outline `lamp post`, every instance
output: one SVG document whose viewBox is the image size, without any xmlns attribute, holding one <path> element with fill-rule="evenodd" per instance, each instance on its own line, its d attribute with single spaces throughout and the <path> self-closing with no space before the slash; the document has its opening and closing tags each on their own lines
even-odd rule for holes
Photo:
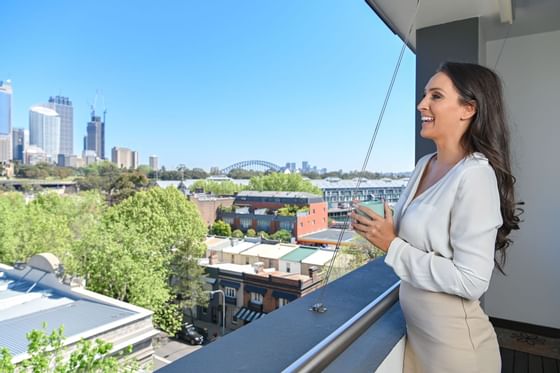
<svg viewBox="0 0 560 373">
<path fill-rule="evenodd" d="M 212 296 L 216 293 L 221 293 L 222 297 L 223 297 L 222 308 L 222 336 L 224 335 L 225 321 L 225 294 L 223 290 L 218 289 L 218 290 L 209 291 Z"/>
</svg>

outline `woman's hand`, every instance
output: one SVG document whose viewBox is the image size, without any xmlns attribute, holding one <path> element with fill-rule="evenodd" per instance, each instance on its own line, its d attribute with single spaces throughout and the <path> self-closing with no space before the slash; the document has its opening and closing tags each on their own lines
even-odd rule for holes
<svg viewBox="0 0 560 373">
<path fill-rule="evenodd" d="M 354 201 L 356 208 L 368 216 L 370 218 L 360 215 L 355 211 L 351 212 L 352 226 L 355 231 L 371 243 L 386 253 L 391 243 L 396 236 L 393 221 L 392 212 L 386 201 L 384 202 L 385 218 L 379 215 L 372 210 L 357 203 L 360 201 Z"/>
</svg>

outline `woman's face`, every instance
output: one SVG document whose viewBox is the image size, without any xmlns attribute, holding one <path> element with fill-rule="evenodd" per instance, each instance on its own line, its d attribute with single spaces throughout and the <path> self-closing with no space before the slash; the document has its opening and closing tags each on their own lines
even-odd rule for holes
<svg viewBox="0 0 560 373">
<path fill-rule="evenodd" d="M 425 88 L 425 94 L 423 98 L 419 103 L 417 107 L 420 113 L 422 122 L 422 128 L 420 134 L 422 137 L 436 141 L 452 141 L 458 143 L 468 126 L 475 111 L 473 105 L 463 104 L 460 100 L 460 96 L 450 78 L 442 72 L 438 72 L 430 79 Z"/>
</svg>

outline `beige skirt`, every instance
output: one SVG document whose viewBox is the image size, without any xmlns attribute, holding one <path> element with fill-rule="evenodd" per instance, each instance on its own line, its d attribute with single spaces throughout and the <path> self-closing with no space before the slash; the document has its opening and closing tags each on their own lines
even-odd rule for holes
<svg viewBox="0 0 560 373">
<path fill-rule="evenodd" d="M 407 324 L 407 337 L 405 350 L 404 373 L 409 373 L 470 372 L 499 373 L 501 369 L 501 360 L 496 335 L 487 315 L 482 311 L 479 301 L 470 301 L 460 297 L 443 293 L 439 293 L 422 290 L 416 288 L 402 280 L 400 288 L 400 302 Z"/>
</svg>

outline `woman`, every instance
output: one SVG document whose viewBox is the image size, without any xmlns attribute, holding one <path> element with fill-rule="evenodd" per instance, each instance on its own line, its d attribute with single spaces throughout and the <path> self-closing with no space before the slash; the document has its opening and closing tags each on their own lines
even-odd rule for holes
<svg viewBox="0 0 560 373">
<path fill-rule="evenodd" d="M 356 232 L 387 253 L 385 261 L 401 279 L 400 301 L 407 325 L 407 341 L 405 351 L 404 371 L 433 373 L 444 372 L 500 372 L 501 362 L 496 335 L 478 300 L 487 289 L 495 263 L 501 272 L 501 267 L 495 260 L 496 251 L 502 254 L 502 266 L 505 259 L 504 252 L 511 242 L 507 237 L 512 229 L 518 229 L 518 219 L 513 187 L 515 180 L 511 173 L 509 158 L 509 136 L 504 114 L 500 80 L 494 72 L 480 65 L 448 62 L 443 64 L 427 84 L 424 97 L 417 106 L 422 119 L 421 136 L 434 141 L 438 152 L 420 158 L 406 189 L 395 207 L 394 217 L 385 203 L 385 218 L 362 206 L 356 207 L 371 218 L 352 213 L 352 225 Z"/>
</svg>

